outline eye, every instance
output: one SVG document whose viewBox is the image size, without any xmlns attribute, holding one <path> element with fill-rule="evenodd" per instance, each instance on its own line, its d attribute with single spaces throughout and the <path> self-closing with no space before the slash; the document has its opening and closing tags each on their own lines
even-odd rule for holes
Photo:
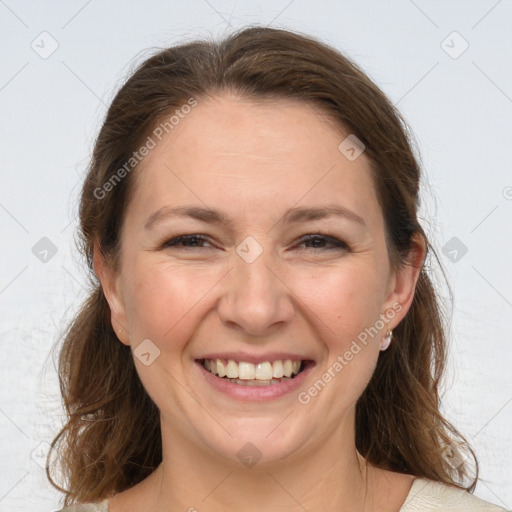
<svg viewBox="0 0 512 512">
<path fill-rule="evenodd" d="M 203 244 L 208 244 L 211 246 L 205 236 L 198 234 L 191 234 L 189 235 L 182 235 L 168 240 L 163 243 L 161 248 L 163 249 L 172 247 L 181 248 L 203 248 L 206 246 Z"/>
<path fill-rule="evenodd" d="M 306 248 L 310 248 L 320 250 L 347 250 L 349 249 L 348 245 L 344 242 L 334 237 L 326 235 L 318 234 L 312 234 L 302 237 L 299 245 L 305 244 Z"/>
<path fill-rule="evenodd" d="M 349 249 L 346 243 L 334 237 L 320 234 L 310 234 L 301 238 L 299 245 L 306 249 L 315 249 L 320 251 L 327 250 L 347 250 Z M 172 247 L 185 249 L 192 248 L 203 248 L 212 247 L 212 245 L 204 235 L 196 234 L 192 234 L 188 235 L 182 235 L 170 239 L 164 242 L 161 248 L 163 249 Z"/>
</svg>

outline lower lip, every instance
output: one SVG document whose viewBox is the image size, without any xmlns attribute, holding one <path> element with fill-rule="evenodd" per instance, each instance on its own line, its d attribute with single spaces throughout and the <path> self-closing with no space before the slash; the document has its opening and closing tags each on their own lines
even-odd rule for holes
<svg viewBox="0 0 512 512">
<path fill-rule="evenodd" d="M 287 380 L 277 384 L 273 384 L 266 386 L 247 386 L 234 383 L 226 379 L 215 376 L 210 372 L 206 370 L 200 361 L 195 361 L 205 379 L 214 389 L 235 399 L 247 401 L 266 401 L 273 400 L 297 391 L 303 383 L 312 368 L 315 364 L 309 363 L 303 371 L 296 375 L 293 379 Z"/>
</svg>

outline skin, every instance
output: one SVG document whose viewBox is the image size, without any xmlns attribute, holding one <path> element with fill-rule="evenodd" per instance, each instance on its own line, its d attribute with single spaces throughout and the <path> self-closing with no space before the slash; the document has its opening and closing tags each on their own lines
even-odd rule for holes
<svg viewBox="0 0 512 512">
<path fill-rule="evenodd" d="M 393 271 L 386 246 L 384 222 L 365 154 L 350 162 L 337 148 L 347 135 L 309 105 L 291 100 L 253 101 L 225 95 L 200 100 L 190 114 L 145 158 L 136 174 L 136 187 L 123 224 L 119 267 L 114 271 L 96 250 L 95 265 L 112 312 L 112 324 L 121 341 L 134 349 L 147 338 L 161 351 L 149 367 L 134 358 L 141 381 L 161 412 L 163 464 L 142 483 L 110 499 L 110 512 L 189 510 L 283 511 L 399 510 L 414 478 L 367 466 L 355 447 L 355 404 L 373 374 L 385 331 L 398 325 L 410 306 L 425 250 L 419 243 L 411 253 L 410 264 Z M 401 310 L 306 406 L 298 402 L 296 391 L 265 403 L 235 400 L 215 390 L 201 375 L 195 360 L 210 352 L 242 351 L 251 353 L 288 352 L 316 361 L 301 390 L 307 390 L 349 347 L 358 334 L 399 303 Z M 207 207 L 225 212 L 232 225 L 207 223 L 189 218 L 166 217 L 145 228 L 146 220 L 160 208 L 186 205 Z M 293 207 L 321 207 L 327 204 L 338 204 L 362 217 L 364 224 L 340 216 L 290 224 L 283 221 L 285 213 Z M 264 250 L 254 262 L 248 263 L 235 252 L 238 245 L 250 235 Z M 236 453 L 250 441 L 262 455 L 256 465 L 246 468 Z M 184 234 L 203 234 L 207 242 L 162 248 L 165 241 Z M 326 234 L 347 243 L 347 248 L 305 242 L 304 234 Z"/>
</svg>

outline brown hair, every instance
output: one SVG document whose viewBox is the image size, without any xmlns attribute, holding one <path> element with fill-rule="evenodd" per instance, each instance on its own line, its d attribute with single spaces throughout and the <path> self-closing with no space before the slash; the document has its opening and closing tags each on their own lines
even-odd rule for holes
<svg viewBox="0 0 512 512">
<path fill-rule="evenodd" d="M 93 269 L 94 242 L 98 242 L 102 254 L 115 267 L 124 212 L 133 188 L 133 172 L 122 173 L 122 179 L 111 181 L 157 124 L 190 100 L 230 92 L 247 99 L 288 98 L 310 103 L 336 121 L 339 127 L 359 137 L 372 164 L 377 194 L 385 219 L 392 264 L 403 265 L 418 236 L 428 242 L 417 218 L 420 169 L 411 148 L 409 133 L 401 116 L 379 88 L 351 61 L 330 47 L 306 36 L 279 29 L 250 27 L 217 42 L 196 41 L 162 50 L 141 64 L 115 96 L 96 141 L 88 173 L 82 191 L 80 207 L 80 242 L 89 266 L 92 291 L 67 331 L 58 363 L 62 396 L 68 419 L 52 445 L 66 483 L 65 491 L 48 475 L 53 484 L 66 493 L 65 503 L 99 500 L 133 486 L 149 475 L 162 460 L 159 412 L 143 388 L 135 369 L 130 348 L 122 344 L 111 327 L 109 307 Z M 394 342 L 379 358 L 373 377 L 356 405 L 356 447 L 369 463 L 387 469 L 473 489 L 476 483 L 465 463 L 452 467 L 443 456 L 444 449 L 453 442 L 477 464 L 475 455 L 462 436 L 440 413 L 439 383 L 445 367 L 446 347 L 444 320 L 428 267 L 422 267 L 411 309 L 394 331 Z"/>
</svg>

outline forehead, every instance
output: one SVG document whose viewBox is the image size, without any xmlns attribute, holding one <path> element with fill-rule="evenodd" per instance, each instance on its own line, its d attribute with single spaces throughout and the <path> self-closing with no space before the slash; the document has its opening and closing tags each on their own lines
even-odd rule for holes
<svg viewBox="0 0 512 512">
<path fill-rule="evenodd" d="M 180 157 L 189 157 L 207 159 L 213 156 L 217 157 L 235 155 L 246 158 L 252 158 L 255 162 L 276 158 L 286 159 L 291 162 L 308 149 L 316 145 L 316 150 L 310 154 L 310 159 L 319 158 L 322 147 L 318 144 L 320 138 L 325 139 L 325 149 L 330 143 L 336 150 L 344 131 L 331 120 L 320 108 L 308 103 L 290 99 L 277 99 L 265 98 L 254 100 L 225 95 L 223 96 L 198 98 L 196 107 L 180 119 L 175 119 L 176 124 L 144 162 L 146 164 L 168 152 L 179 149 Z"/>
<path fill-rule="evenodd" d="M 369 162 L 364 154 L 351 162 L 337 148 L 349 134 L 331 120 L 319 109 L 307 103 L 296 100 L 278 99 L 255 101 L 229 96 L 197 99 L 197 105 L 181 118 L 143 160 L 136 172 L 135 192 L 132 203 L 139 213 L 168 205 L 178 205 L 184 202 L 202 203 L 213 207 L 236 208 L 262 216 L 267 206 L 286 209 L 298 204 L 305 206 L 322 201 L 332 203 L 338 201 L 346 207 L 371 214 L 372 207 L 378 209 Z"/>
</svg>

